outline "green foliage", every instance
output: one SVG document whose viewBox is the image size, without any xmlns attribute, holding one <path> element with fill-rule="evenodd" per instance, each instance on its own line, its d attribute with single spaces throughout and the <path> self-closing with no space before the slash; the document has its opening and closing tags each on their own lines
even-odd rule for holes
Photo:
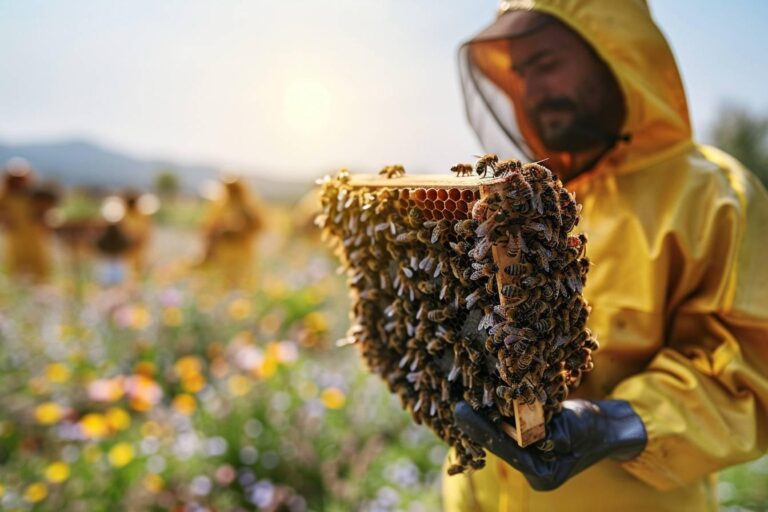
<svg viewBox="0 0 768 512">
<path fill-rule="evenodd" d="M 768 186 L 768 117 L 755 114 L 742 107 L 734 105 L 724 105 L 721 110 L 712 128 L 712 136 L 714 145 L 731 154 L 760 178 L 762 182 Z"/>
<path fill-rule="evenodd" d="M 154 180 L 154 187 L 156 192 L 160 195 L 166 197 L 171 197 L 176 195 L 179 191 L 180 185 L 178 177 L 172 170 L 168 169 L 158 170 Z"/>
</svg>

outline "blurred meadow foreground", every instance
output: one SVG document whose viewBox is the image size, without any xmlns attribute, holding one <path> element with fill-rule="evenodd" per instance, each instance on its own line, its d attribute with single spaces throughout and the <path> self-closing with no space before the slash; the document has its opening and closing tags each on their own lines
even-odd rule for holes
<svg viewBox="0 0 768 512">
<path fill-rule="evenodd" d="M 117 197 L 97 198 L 70 190 L 53 212 L 58 224 L 46 237 L 51 267 L 44 277 L 26 271 L 2 272 L 0 292 L 0 502 L 3 510 L 413 510 L 437 510 L 439 469 L 446 450 L 430 432 L 413 424 L 380 382 L 362 367 L 355 347 L 337 348 L 334 341 L 344 335 L 347 320 L 345 283 L 311 225 L 311 213 L 276 204 L 260 204 L 252 215 L 260 225 L 251 250 L 241 247 L 249 262 L 234 254 L 221 268 L 206 268 L 207 252 L 232 250 L 220 244 L 211 248 L 209 222 L 223 206 L 181 197 L 164 199 L 147 232 L 144 262 L 135 270 L 130 249 L 110 255 L 111 227 L 125 228 L 123 218 L 100 222 L 98 210 L 113 216 Z M 14 238 L 7 228 L 3 250 L 8 254 Z M 231 219 L 213 219 L 237 224 L 236 214 Z"/>
</svg>

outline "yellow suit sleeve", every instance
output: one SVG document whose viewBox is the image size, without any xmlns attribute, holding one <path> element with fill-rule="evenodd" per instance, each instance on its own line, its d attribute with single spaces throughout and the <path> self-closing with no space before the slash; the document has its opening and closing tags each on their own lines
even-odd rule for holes
<svg viewBox="0 0 768 512">
<path fill-rule="evenodd" d="M 685 283 L 685 298 L 668 311 L 665 347 L 656 354 L 644 371 L 619 383 L 610 397 L 629 401 L 645 423 L 648 435 L 648 444 L 639 457 L 624 464 L 625 469 L 655 488 L 667 490 L 689 483 L 726 467 L 759 457 L 768 447 L 768 260 L 768 200 L 768 195 L 752 176 L 738 172 L 728 176 L 733 196 L 725 197 L 715 192 L 684 209 L 692 216 L 677 223 L 682 242 L 674 244 L 681 261 L 680 280 Z"/>
</svg>

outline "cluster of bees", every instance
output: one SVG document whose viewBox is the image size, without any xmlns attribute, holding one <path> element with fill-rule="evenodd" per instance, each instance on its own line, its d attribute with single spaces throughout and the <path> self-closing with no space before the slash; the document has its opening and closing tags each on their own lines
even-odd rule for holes
<svg viewBox="0 0 768 512">
<path fill-rule="evenodd" d="M 425 424 L 456 449 L 456 459 L 448 473 L 453 474 L 484 465 L 485 452 L 454 425 L 453 412 L 456 403 L 463 400 L 492 421 L 514 423 L 513 402 L 541 401 L 547 422 L 592 365 L 591 353 L 598 345 L 585 325 L 589 309 L 581 294 L 589 264 L 585 254 L 586 236 L 569 234 L 579 221 L 579 205 L 558 179 L 542 165 L 499 160 L 493 155 L 485 155 L 473 166 L 465 164 L 453 167 L 456 175 L 491 173 L 493 177 L 471 186 L 472 194 L 456 179 L 448 178 L 443 189 L 452 196 L 473 198 L 466 215 L 459 210 L 442 215 L 431 208 L 429 216 L 417 198 L 428 196 L 430 191 L 415 185 L 364 184 L 345 171 L 322 182 L 322 210 L 315 221 L 337 250 L 347 272 L 352 299 L 350 342 L 357 343 L 370 368 L 384 379 L 391 391 L 398 395 L 417 423 Z M 401 177 L 403 173 L 386 167 L 381 176 Z M 493 183 L 479 199 L 477 191 L 486 181 Z"/>
</svg>

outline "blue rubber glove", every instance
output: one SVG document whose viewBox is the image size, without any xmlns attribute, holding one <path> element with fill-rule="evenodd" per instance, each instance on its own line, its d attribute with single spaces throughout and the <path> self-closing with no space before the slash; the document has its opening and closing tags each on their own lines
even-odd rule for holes
<svg viewBox="0 0 768 512">
<path fill-rule="evenodd" d="M 646 427 L 627 401 L 619 400 L 609 400 L 593 401 L 577 399 L 563 401 L 563 410 L 553 416 L 547 427 L 547 437 L 536 445 L 523 448 L 486 418 L 475 412 L 467 402 L 459 402 L 454 411 L 454 417 L 459 428 L 469 437 L 522 473 L 534 489 L 541 491 L 556 489 L 574 475 L 607 457 L 622 461 L 629 460 L 639 455 L 645 447 L 647 440 Z"/>
</svg>

